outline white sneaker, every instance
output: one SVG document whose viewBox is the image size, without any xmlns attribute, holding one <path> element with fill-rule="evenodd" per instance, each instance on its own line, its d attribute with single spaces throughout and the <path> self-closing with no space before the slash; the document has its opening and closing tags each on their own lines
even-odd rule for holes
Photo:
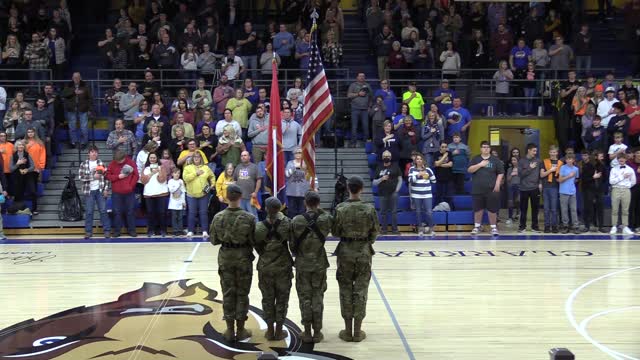
<svg viewBox="0 0 640 360">
<path fill-rule="evenodd" d="M 617 232 L 618 230 L 616 226 L 613 226 L 610 231 L 609 233 L 613 235 L 617 234 Z"/>
<path fill-rule="evenodd" d="M 477 235 L 480 231 L 480 227 L 474 227 L 471 232 L 472 235 Z"/>
<path fill-rule="evenodd" d="M 497 227 L 491 229 L 491 234 L 494 236 L 499 236 L 499 233 Z"/>
<path fill-rule="evenodd" d="M 190 232 L 187 232 L 186 236 L 190 238 L 193 237 L 193 232 L 189 231 Z"/>
<path fill-rule="evenodd" d="M 202 234 L 203 239 L 204 238 L 208 238 L 209 236 L 209 235 L 205 230 Z"/>
<path fill-rule="evenodd" d="M 512 219 L 507 219 L 505 223 L 507 225 L 511 225 L 512 223 Z"/>
<path fill-rule="evenodd" d="M 624 227 L 622 231 L 623 234 L 626 235 L 634 235 L 634 232 L 628 227 Z"/>
</svg>

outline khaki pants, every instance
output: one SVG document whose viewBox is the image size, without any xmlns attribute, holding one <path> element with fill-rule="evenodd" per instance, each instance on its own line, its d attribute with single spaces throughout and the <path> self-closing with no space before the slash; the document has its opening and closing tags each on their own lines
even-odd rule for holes
<svg viewBox="0 0 640 360">
<path fill-rule="evenodd" d="M 621 222 L 623 227 L 628 227 L 629 209 L 631 197 L 630 189 L 626 188 L 612 188 L 611 194 L 612 208 L 612 226 L 618 226 L 618 221 L 619 211 L 621 214 Z M 619 207 L 623 207 L 620 211 Z"/>
<path fill-rule="evenodd" d="M 381 80 L 386 78 L 385 75 L 386 64 L 389 57 L 379 56 L 378 55 L 377 60 L 378 78 Z"/>
<path fill-rule="evenodd" d="M 266 146 L 258 145 L 254 145 L 252 149 L 253 162 L 257 164 L 258 163 L 263 160 L 267 150 L 266 151 Z"/>
</svg>

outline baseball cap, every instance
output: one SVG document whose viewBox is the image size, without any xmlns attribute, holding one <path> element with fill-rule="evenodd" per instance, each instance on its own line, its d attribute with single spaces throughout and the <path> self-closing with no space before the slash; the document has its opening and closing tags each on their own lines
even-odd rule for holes
<svg viewBox="0 0 640 360">
<path fill-rule="evenodd" d="M 599 84 L 595 86 L 595 91 L 598 91 L 603 92 L 604 90 L 604 88 L 602 84 Z"/>
<path fill-rule="evenodd" d="M 605 91 L 605 93 L 614 92 L 615 94 L 615 89 L 612 87 L 607 87 Z"/>
<path fill-rule="evenodd" d="M 242 190 L 239 186 L 234 184 L 230 184 L 229 186 L 228 184 L 226 191 L 227 191 L 227 195 L 235 193 L 240 195 L 242 194 Z"/>
</svg>

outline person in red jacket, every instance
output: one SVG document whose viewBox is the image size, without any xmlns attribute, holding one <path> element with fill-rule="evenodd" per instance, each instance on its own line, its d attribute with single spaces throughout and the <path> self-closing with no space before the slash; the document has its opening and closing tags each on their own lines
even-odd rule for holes
<svg viewBox="0 0 640 360">
<path fill-rule="evenodd" d="M 128 232 L 131 237 L 136 237 L 135 214 L 136 199 L 134 190 L 139 177 L 137 166 L 123 151 L 119 150 L 114 153 L 114 160 L 109 164 L 105 177 L 112 183 L 112 205 L 114 216 L 114 221 L 112 229 L 112 237 L 119 237 L 123 223 L 122 222 L 122 216 L 126 216 L 126 220 Z"/>
</svg>

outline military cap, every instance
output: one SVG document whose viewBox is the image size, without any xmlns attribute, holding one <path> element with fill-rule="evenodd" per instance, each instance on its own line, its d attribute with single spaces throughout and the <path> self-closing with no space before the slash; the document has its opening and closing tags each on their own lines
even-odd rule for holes
<svg viewBox="0 0 640 360">
<path fill-rule="evenodd" d="M 242 190 L 239 186 L 234 184 L 230 184 L 229 186 L 228 184 L 226 191 L 227 191 L 227 195 L 233 194 L 234 193 L 242 195 Z"/>
<path fill-rule="evenodd" d="M 362 187 L 364 186 L 364 182 L 362 178 L 361 177 L 356 175 L 357 176 L 353 176 L 348 179 L 348 185 L 356 185 Z"/>
<path fill-rule="evenodd" d="M 265 201 L 265 205 L 267 209 L 275 209 L 280 210 L 282 206 L 282 205 L 281 201 L 278 198 L 274 197 L 270 197 Z"/>
</svg>

